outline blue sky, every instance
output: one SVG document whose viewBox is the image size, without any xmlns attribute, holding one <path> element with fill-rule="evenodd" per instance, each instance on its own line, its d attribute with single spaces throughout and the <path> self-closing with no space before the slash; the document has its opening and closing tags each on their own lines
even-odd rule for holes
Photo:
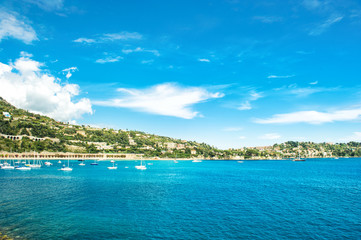
<svg viewBox="0 0 361 240">
<path fill-rule="evenodd" d="M 254 1 L 121 1 L 3 0 L 0 7 L 0 95 L 16 106 L 47 115 L 59 120 L 101 127 L 135 130 L 178 138 L 208 143 L 220 148 L 269 145 L 290 140 L 324 142 L 361 141 L 361 2 L 354 0 Z"/>
</svg>

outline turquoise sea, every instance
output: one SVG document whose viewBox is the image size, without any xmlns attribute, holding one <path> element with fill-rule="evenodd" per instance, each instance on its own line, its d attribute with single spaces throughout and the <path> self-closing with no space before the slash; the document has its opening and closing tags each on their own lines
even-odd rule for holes
<svg viewBox="0 0 361 240">
<path fill-rule="evenodd" d="M 0 170 L 0 231 L 21 239 L 218 239 L 361 239 L 361 159 L 309 159 L 305 162 L 279 161 L 245 161 L 241 163 L 234 161 L 204 161 L 200 163 L 193 163 L 189 161 L 149 161 L 148 170 L 142 171 L 134 168 L 140 162 L 130 161 L 117 162 L 118 170 L 108 170 L 109 162 L 100 162 L 98 166 L 91 166 L 88 160 L 85 167 L 78 166 L 79 161 L 70 161 L 74 169 L 71 173 L 59 171 L 60 165 L 55 162 L 53 166 L 23 172 L 16 170 Z"/>
</svg>

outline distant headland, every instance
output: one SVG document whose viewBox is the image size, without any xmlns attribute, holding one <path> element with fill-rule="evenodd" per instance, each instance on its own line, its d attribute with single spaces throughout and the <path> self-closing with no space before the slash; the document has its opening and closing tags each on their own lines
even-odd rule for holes
<svg viewBox="0 0 361 240">
<path fill-rule="evenodd" d="M 218 149 L 208 144 L 162 136 L 131 130 L 119 130 L 76 125 L 60 122 L 45 116 L 31 113 L 13 106 L 0 97 L 0 158 L 32 158 L 55 159 L 60 158 L 83 159 L 151 159 L 155 160 L 170 159 L 202 159 L 217 160 L 228 159 L 233 160 L 254 159 L 262 159 L 277 160 L 293 158 L 299 156 L 307 158 L 352 157 L 361 157 L 361 143 L 357 142 L 341 143 L 321 143 L 289 141 L 281 144 L 275 144 L 271 146 L 241 148 L 224 150 Z"/>
</svg>

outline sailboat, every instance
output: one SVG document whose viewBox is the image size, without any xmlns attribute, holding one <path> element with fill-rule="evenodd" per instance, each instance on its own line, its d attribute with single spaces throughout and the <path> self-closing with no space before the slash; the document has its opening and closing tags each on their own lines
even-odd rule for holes
<svg viewBox="0 0 361 240">
<path fill-rule="evenodd" d="M 79 166 L 85 166 L 85 165 L 84 161 L 86 160 L 81 160 L 81 163 L 79 163 Z"/>
<path fill-rule="evenodd" d="M 295 158 L 291 161 L 305 161 L 305 159 L 301 158 L 300 155 L 299 146 L 299 142 L 298 144 L 298 157 Z"/>
<path fill-rule="evenodd" d="M 113 164 L 114 165 L 107 168 L 111 170 L 116 170 L 117 168 L 117 166 L 115 166 L 115 161 L 114 160 L 111 161 Z"/>
<path fill-rule="evenodd" d="M 36 160 L 35 157 L 35 152 L 34 150 L 34 155 L 33 164 L 29 164 L 28 167 L 33 168 L 41 168 L 41 161 L 39 160 L 39 156 L 38 154 Z"/>
<path fill-rule="evenodd" d="M 69 158 L 68 160 L 68 164 L 67 168 L 64 164 L 63 167 L 59 170 L 64 171 L 72 171 L 73 169 L 69 167 Z"/>
<path fill-rule="evenodd" d="M 98 165 L 97 159 L 95 159 L 93 163 L 89 164 L 92 165 Z"/>
<path fill-rule="evenodd" d="M 147 169 L 145 165 L 144 166 L 141 159 L 141 164 L 134 167 L 137 169 L 140 170 L 146 170 Z"/>
</svg>

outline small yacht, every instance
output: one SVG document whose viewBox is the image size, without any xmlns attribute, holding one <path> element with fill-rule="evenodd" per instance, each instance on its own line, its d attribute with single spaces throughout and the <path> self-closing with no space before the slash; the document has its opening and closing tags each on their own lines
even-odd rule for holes
<svg viewBox="0 0 361 240">
<path fill-rule="evenodd" d="M 80 164 L 79 162 L 79 166 L 85 166 L 84 160 L 82 160 Z"/>
<path fill-rule="evenodd" d="M 203 161 L 199 159 L 194 159 L 192 162 L 196 163 L 201 162 Z"/>
<path fill-rule="evenodd" d="M 60 159 L 58 162 L 60 165 L 62 163 Z"/>
<path fill-rule="evenodd" d="M 15 169 L 15 167 L 6 162 L 5 161 L 1 167 L 1 169 L 7 170 L 11 170 Z"/>
<path fill-rule="evenodd" d="M 26 166 L 19 166 L 14 169 L 18 170 L 31 170 L 31 168 Z"/>
<path fill-rule="evenodd" d="M 243 163 L 243 161 L 236 161 L 239 163 Z"/>
<path fill-rule="evenodd" d="M 44 162 L 45 167 L 46 166 L 50 166 L 53 165 L 51 162 L 48 161 Z"/>
<path fill-rule="evenodd" d="M 111 161 L 113 164 L 114 165 L 107 168 L 111 170 L 116 170 L 117 168 L 117 166 L 115 166 L 115 161 L 114 160 Z"/>
<path fill-rule="evenodd" d="M 147 169 L 145 165 L 142 164 L 142 160 L 141 159 L 141 164 L 134 167 L 137 169 L 140 170 L 146 170 Z"/>
<path fill-rule="evenodd" d="M 68 164 L 67 168 L 64 164 L 63 167 L 59 170 L 64 171 L 72 171 L 73 169 L 69 167 L 69 158 L 68 160 Z"/>
</svg>

